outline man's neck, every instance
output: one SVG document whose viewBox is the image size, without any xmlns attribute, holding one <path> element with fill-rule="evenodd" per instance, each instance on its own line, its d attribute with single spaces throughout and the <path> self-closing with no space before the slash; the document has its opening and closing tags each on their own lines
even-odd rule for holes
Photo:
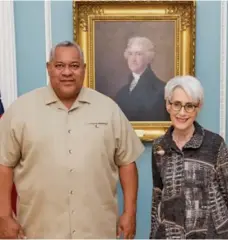
<svg viewBox="0 0 228 240">
<path fill-rule="evenodd" d="M 70 109 L 74 103 L 76 101 L 72 101 L 66 100 L 68 101 L 65 100 L 61 102 L 63 103 L 66 108 L 67 106 L 67 109 Z"/>
<path fill-rule="evenodd" d="M 143 71 L 138 72 L 140 73 L 132 72 L 132 74 L 134 77 L 136 76 L 140 76 L 139 77 L 145 72 L 146 68 L 144 68 Z"/>
<path fill-rule="evenodd" d="M 78 95 L 73 98 L 66 99 L 62 99 L 61 101 L 67 109 L 71 109 L 71 108 L 75 102 L 78 96 Z"/>
</svg>

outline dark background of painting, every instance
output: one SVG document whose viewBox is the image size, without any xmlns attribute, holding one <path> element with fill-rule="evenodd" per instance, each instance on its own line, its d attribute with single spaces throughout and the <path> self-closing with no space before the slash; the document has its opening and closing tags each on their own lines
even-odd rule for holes
<svg viewBox="0 0 228 240">
<path fill-rule="evenodd" d="M 120 21 L 97 21 L 95 24 L 95 89 L 113 98 L 118 90 L 124 85 L 127 84 L 130 72 L 128 68 L 126 59 L 124 57 L 124 52 L 129 38 L 136 36 L 147 37 L 155 44 L 155 57 L 152 65 L 152 69 L 157 76 L 163 81 L 167 81 L 174 76 L 175 66 L 175 23 L 172 21 L 126 21 L 128 22 Z"/>
</svg>

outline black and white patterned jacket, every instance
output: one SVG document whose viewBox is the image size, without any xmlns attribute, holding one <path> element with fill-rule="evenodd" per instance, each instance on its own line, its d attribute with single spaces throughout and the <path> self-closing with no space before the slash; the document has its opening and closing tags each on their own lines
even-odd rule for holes
<svg viewBox="0 0 228 240">
<path fill-rule="evenodd" d="M 228 238 L 228 149 L 222 137 L 216 134 L 204 129 L 195 121 L 195 131 L 193 136 L 180 151 L 172 139 L 173 126 L 169 128 L 165 135 L 153 140 L 152 153 L 153 191 L 153 196 L 151 216 L 151 229 L 150 238 L 169 239 L 205 239 Z"/>
</svg>

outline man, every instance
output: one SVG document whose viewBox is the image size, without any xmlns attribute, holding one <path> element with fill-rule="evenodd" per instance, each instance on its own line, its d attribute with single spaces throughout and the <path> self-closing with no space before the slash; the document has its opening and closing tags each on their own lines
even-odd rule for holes
<svg viewBox="0 0 228 240">
<path fill-rule="evenodd" d="M 53 238 L 115 238 L 122 235 L 126 238 L 133 238 L 135 233 L 136 217 L 136 204 L 138 180 L 135 161 L 142 152 L 144 148 L 126 118 L 116 104 L 109 98 L 91 89 L 82 87 L 85 73 L 85 66 L 82 52 L 78 45 L 70 42 L 64 42 L 58 44 L 51 52 L 47 67 L 50 79 L 49 86 L 28 93 L 18 99 L 5 113 L 0 122 L 0 222 L 0 238 Z M 117 222 L 117 204 L 116 187 L 119 174 L 124 197 L 124 211 Z M 13 177 L 15 182 L 18 194 L 17 219 L 13 219 L 10 199 Z"/>
<path fill-rule="evenodd" d="M 160 80 L 151 69 L 151 64 L 154 58 L 155 53 L 154 49 L 154 45 L 148 38 L 142 37 L 134 37 L 129 39 L 127 47 L 125 51 L 124 55 L 128 62 L 128 66 L 131 71 L 129 79 L 129 83 L 119 90 L 116 96 L 115 100 L 130 121 L 168 121 L 169 117 L 167 112 L 165 108 L 164 93 L 164 89 L 165 83 Z"/>
</svg>

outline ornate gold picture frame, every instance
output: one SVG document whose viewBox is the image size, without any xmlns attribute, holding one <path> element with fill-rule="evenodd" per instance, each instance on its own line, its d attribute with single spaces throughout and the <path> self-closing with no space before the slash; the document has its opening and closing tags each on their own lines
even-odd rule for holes
<svg viewBox="0 0 228 240">
<path fill-rule="evenodd" d="M 132 124 L 138 136 L 145 141 L 149 141 L 163 134 L 170 125 L 170 121 L 166 119 L 163 115 L 163 89 L 156 92 L 149 92 L 150 87 L 149 82 L 156 81 L 156 85 L 152 86 L 153 89 L 160 89 L 171 78 L 177 75 L 194 75 L 195 63 L 195 1 L 160 1 L 128 0 L 98 0 L 73 0 L 73 6 L 74 40 L 81 46 L 84 53 L 84 57 L 87 67 L 84 85 L 97 90 L 114 99 L 119 96 L 119 100 L 116 100 Z M 144 61 L 139 50 L 133 53 L 128 49 L 132 42 L 137 42 L 138 46 L 147 47 L 148 53 L 146 58 L 151 60 L 147 66 L 147 73 L 138 77 L 137 84 L 141 84 L 141 90 L 144 88 L 145 94 L 141 91 L 131 103 L 128 98 L 128 106 L 125 100 L 126 92 L 133 81 L 129 77 L 135 76 L 133 72 L 137 73 Z M 143 75 L 145 82 L 144 86 L 140 83 Z M 138 107 L 135 115 L 134 108 Z M 140 96 L 144 97 L 141 103 Z M 125 105 L 121 106 L 122 101 Z M 130 109 L 125 110 L 126 106 Z M 155 102 L 152 107 L 153 100 Z"/>
</svg>

